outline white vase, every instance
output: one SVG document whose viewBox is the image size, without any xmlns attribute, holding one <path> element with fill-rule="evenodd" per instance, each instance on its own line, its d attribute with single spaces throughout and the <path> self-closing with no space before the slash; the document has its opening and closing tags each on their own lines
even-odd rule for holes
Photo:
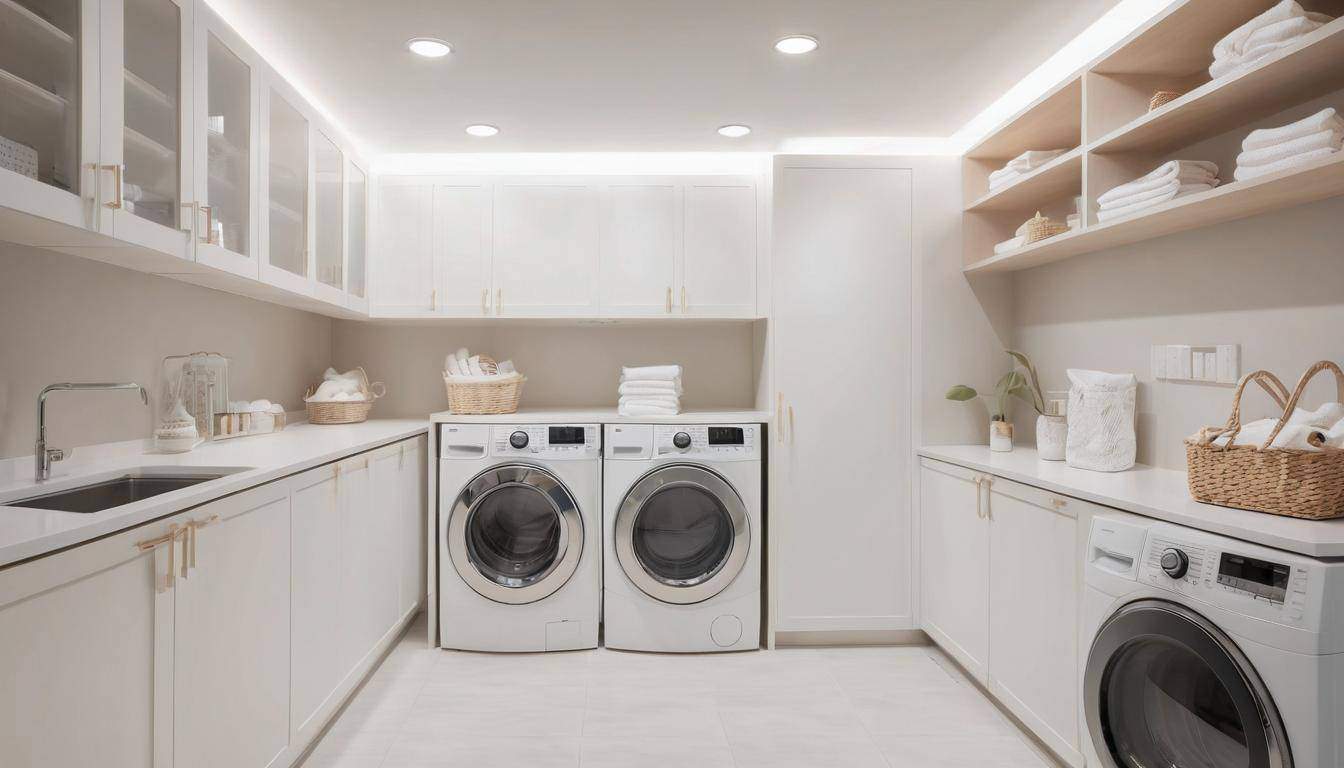
<svg viewBox="0 0 1344 768">
<path fill-rule="evenodd" d="M 1013 449 L 1013 425 L 1005 421 L 992 421 L 990 425 L 990 446 L 991 451 L 1000 452 L 1011 452 Z"/>
<path fill-rule="evenodd" d="M 1038 415 L 1036 426 L 1037 451 L 1040 459 L 1050 461 L 1061 461 L 1065 460 L 1068 426 L 1066 417 L 1054 415 Z"/>
</svg>

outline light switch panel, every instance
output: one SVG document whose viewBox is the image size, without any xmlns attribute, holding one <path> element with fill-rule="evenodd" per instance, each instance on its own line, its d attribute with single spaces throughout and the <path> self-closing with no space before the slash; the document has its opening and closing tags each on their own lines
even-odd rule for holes
<svg viewBox="0 0 1344 768">
<path fill-rule="evenodd" d="M 1240 376 L 1240 346 L 1234 344 L 1212 345 L 1194 345 L 1173 344 L 1169 345 L 1153 345 L 1150 349 L 1150 361 L 1154 380 L 1233 384 L 1237 383 Z"/>
</svg>

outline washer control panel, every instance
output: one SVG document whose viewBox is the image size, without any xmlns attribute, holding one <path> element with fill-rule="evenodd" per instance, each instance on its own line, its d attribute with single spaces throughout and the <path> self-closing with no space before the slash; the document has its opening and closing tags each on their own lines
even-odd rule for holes
<svg viewBox="0 0 1344 768">
<path fill-rule="evenodd" d="M 491 444 L 493 456 L 532 456 L 552 460 L 575 459 L 594 459 L 600 457 L 600 428 L 594 424 L 564 425 L 538 424 L 523 424 L 519 425 L 494 425 L 491 430 Z"/>
<path fill-rule="evenodd" d="M 716 460 L 746 460 L 759 458 L 760 425 L 755 424 L 693 425 L 668 424 L 654 426 L 654 455 L 658 457 L 677 456 L 698 457 Z"/>
</svg>

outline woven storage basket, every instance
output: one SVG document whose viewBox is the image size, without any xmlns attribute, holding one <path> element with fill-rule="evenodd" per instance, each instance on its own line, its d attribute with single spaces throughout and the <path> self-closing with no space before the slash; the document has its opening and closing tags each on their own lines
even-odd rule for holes
<svg viewBox="0 0 1344 768">
<path fill-rule="evenodd" d="M 1322 361 L 1311 367 L 1302 377 L 1291 396 L 1279 379 L 1267 371 L 1257 371 L 1244 377 L 1235 392 L 1232 412 L 1225 426 L 1205 428 L 1186 441 L 1189 486 L 1192 497 L 1203 502 L 1285 516 L 1313 519 L 1324 519 L 1344 516 L 1344 451 L 1326 446 L 1314 451 L 1270 447 L 1294 410 L 1309 381 L 1321 371 L 1330 370 L 1336 378 L 1337 398 L 1344 402 L 1344 373 L 1334 362 Z M 1276 427 L 1261 446 L 1235 445 L 1235 437 L 1241 429 L 1241 399 L 1246 385 L 1254 381 L 1284 409 Z M 1227 446 L 1215 446 L 1212 442 L 1224 434 L 1230 435 Z"/>
<path fill-rule="evenodd" d="M 1150 112 L 1184 95 L 1185 92 L 1169 90 L 1159 90 L 1154 93 L 1149 102 L 1149 110 Z"/>
<path fill-rule="evenodd" d="M 1026 222 L 1027 227 L 1025 236 L 1024 245 L 1040 241 L 1070 231 L 1068 225 L 1054 222 L 1037 212 L 1036 216 Z"/>
<path fill-rule="evenodd" d="M 450 413 L 466 415 L 486 415 L 515 413 L 518 409 L 525 377 L 519 375 L 500 382 L 455 382 L 445 371 L 443 375 Z M 481 368 L 489 373 L 497 372 L 497 363 L 492 359 L 481 355 L 480 362 Z"/>
<path fill-rule="evenodd" d="M 308 398 L 314 394 L 316 388 L 310 387 L 305 394 L 305 401 L 309 418 L 309 423 L 323 425 L 358 423 L 366 421 L 375 400 L 387 394 L 385 386 L 382 382 L 369 383 L 365 370 L 361 367 L 357 369 L 361 377 L 361 390 L 365 396 L 365 400 L 355 401 L 325 402 L 309 402 Z"/>
</svg>

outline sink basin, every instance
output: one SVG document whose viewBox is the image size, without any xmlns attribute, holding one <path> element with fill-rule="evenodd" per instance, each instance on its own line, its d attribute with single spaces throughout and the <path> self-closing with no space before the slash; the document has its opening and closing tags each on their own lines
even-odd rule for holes
<svg viewBox="0 0 1344 768">
<path fill-rule="evenodd" d="M 197 473 L 158 474 L 149 472 L 135 472 L 64 490 L 3 503 L 8 506 L 53 510 L 77 513 L 94 513 L 128 504 L 223 477 L 227 472 L 202 471 Z"/>
</svg>

